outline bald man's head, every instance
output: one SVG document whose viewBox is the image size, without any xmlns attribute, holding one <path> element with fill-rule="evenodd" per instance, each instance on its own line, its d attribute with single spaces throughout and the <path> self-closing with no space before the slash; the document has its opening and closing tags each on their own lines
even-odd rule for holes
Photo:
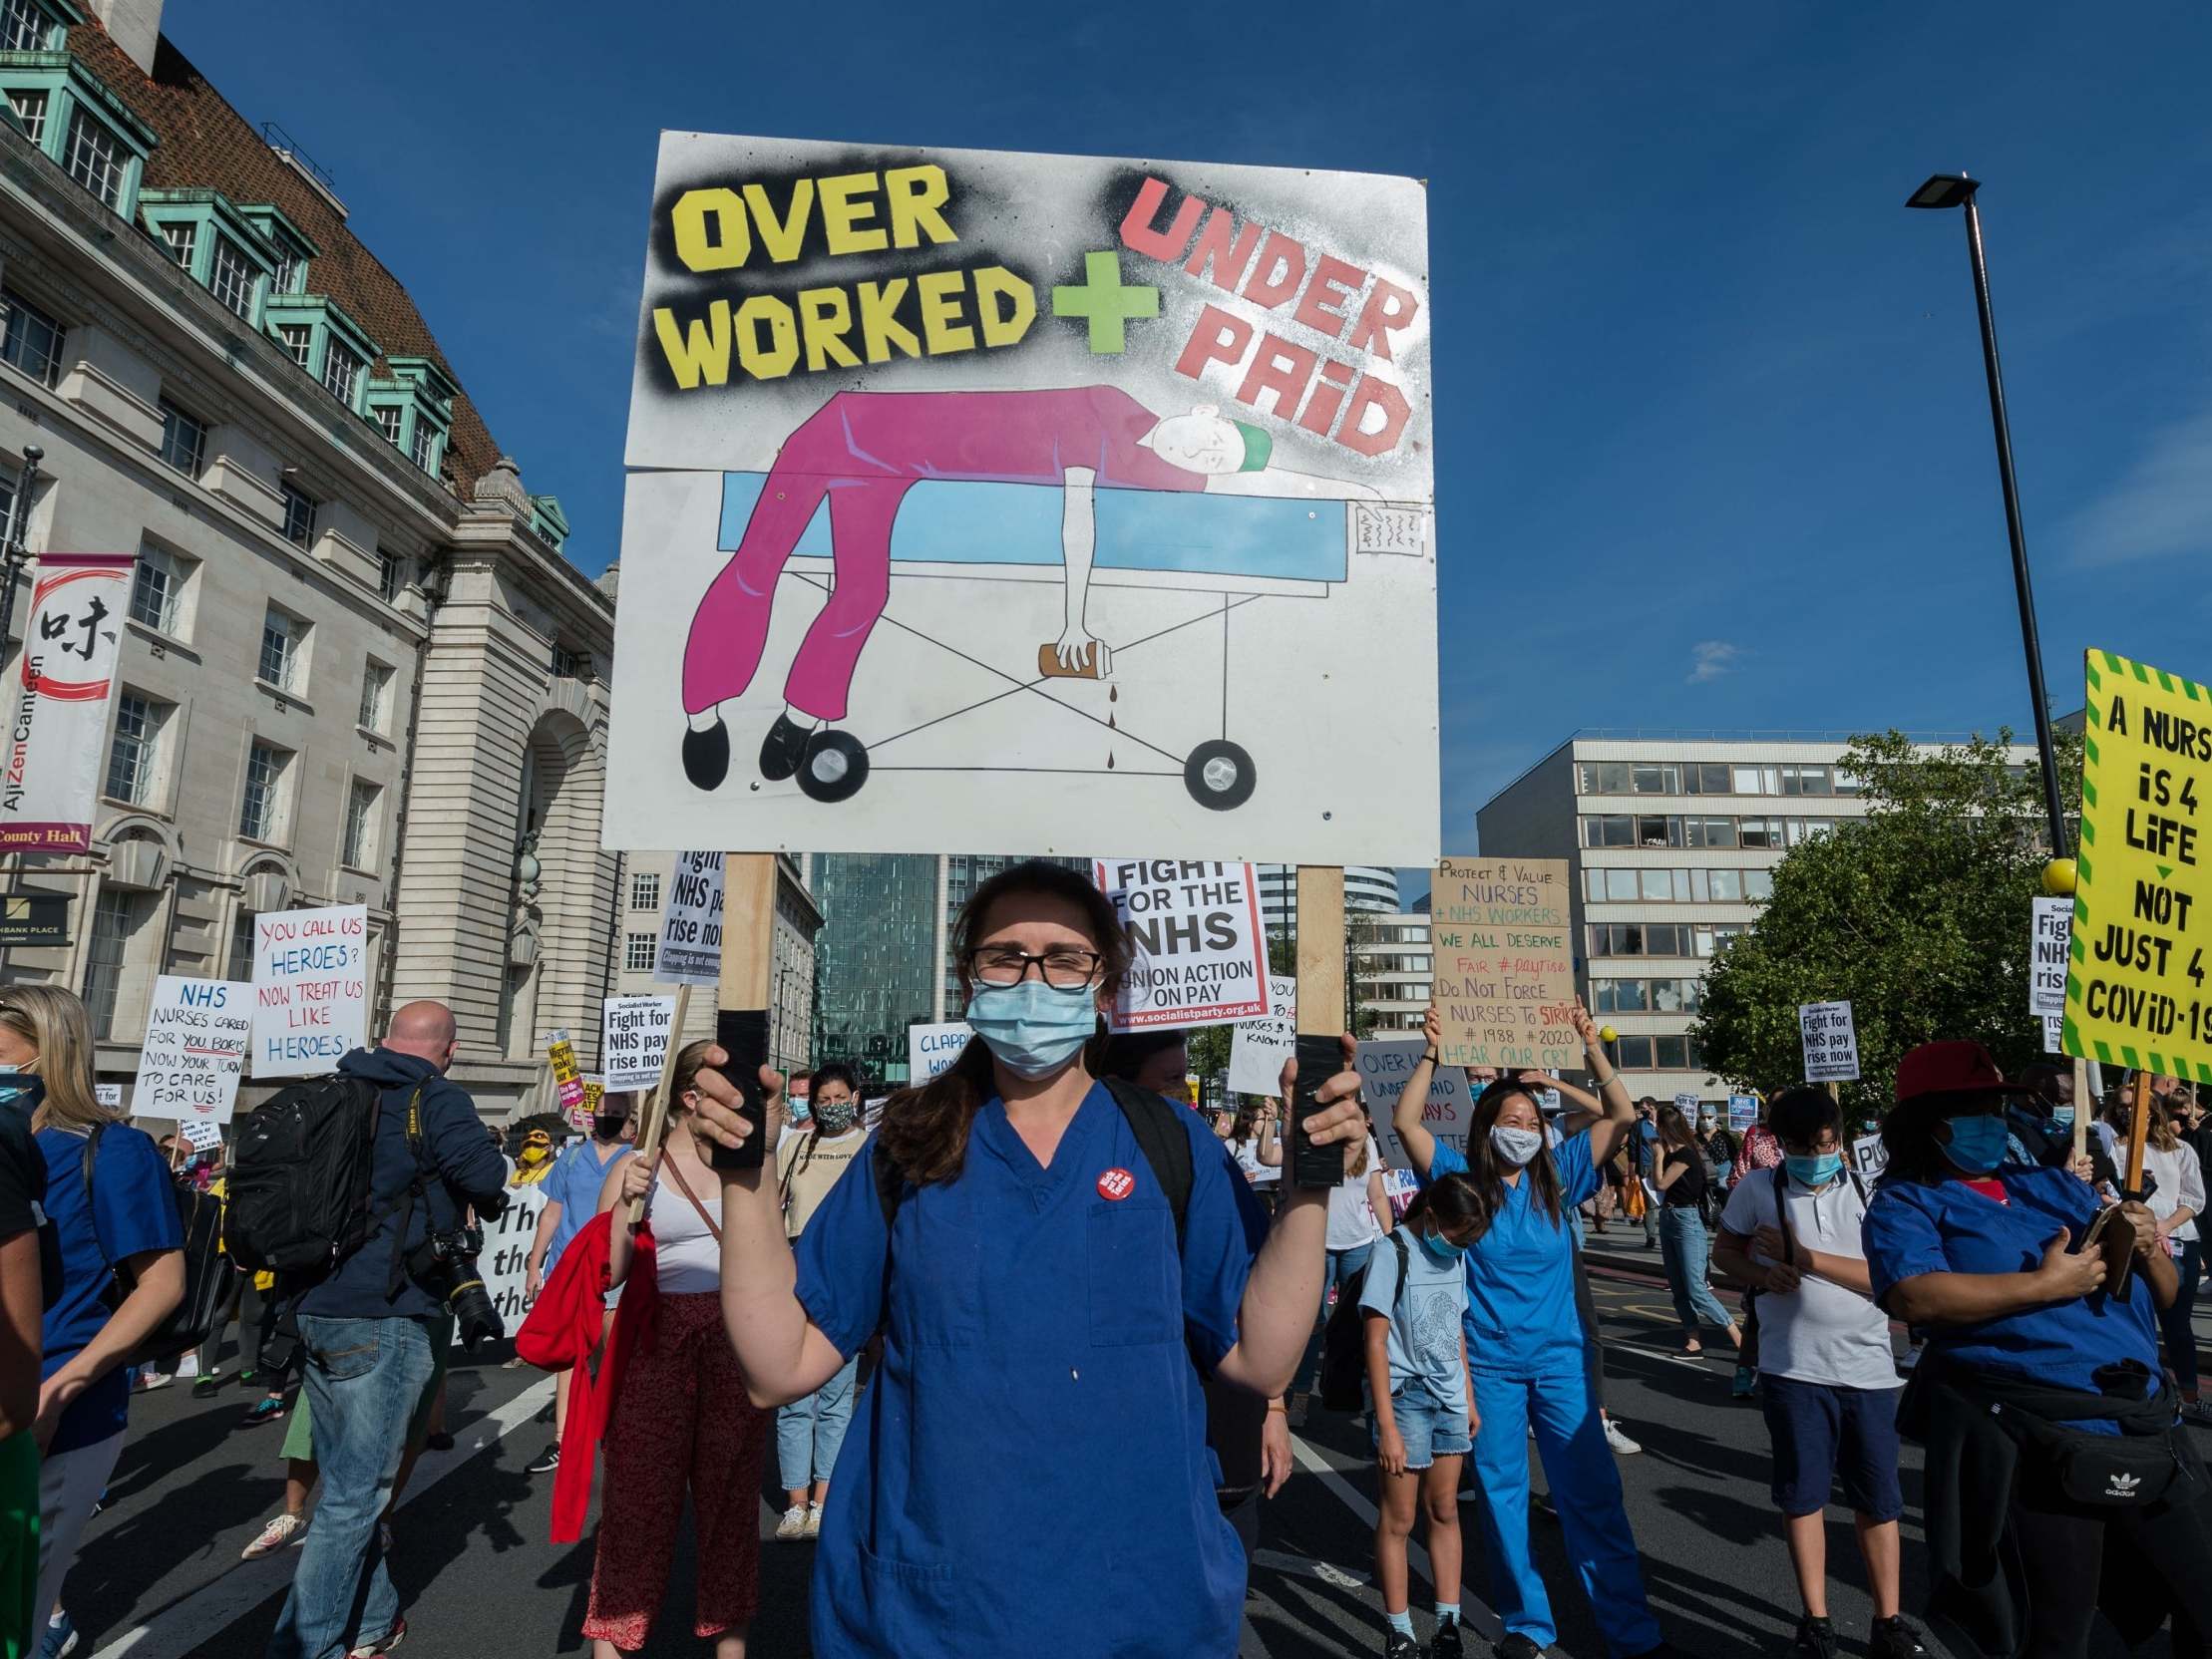
<svg viewBox="0 0 2212 1659">
<path fill-rule="evenodd" d="M 451 1010 L 442 1003 L 432 1000 L 418 1000 L 404 1005 L 394 1014 L 382 1044 L 384 1048 L 425 1059 L 442 1071 L 451 1067 L 457 1045 L 457 1022 Z"/>
</svg>

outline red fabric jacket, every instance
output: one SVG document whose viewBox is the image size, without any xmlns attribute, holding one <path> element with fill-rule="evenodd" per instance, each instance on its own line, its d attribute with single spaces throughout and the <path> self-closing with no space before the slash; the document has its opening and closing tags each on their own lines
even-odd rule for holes
<svg viewBox="0 0 2212 1659">
<path fill-rule="evenodd" d="M 569 1242 L 516 1337 L 517 1354 L 542 1370 L 573 1372 L 553 1492 L 551 1542 L 576 1542 L 587 1515 L 594 1460 L 631 1354 L 650 1341 L 657 1304 L 657 1246 L 648 1222 L 639 1225 L 634 1237 L 631 1262 L 606 1348 L 594 1375 L 588 1359 L 601 1342 L 613 1209 L 594 1216 Z"/>
</svg>

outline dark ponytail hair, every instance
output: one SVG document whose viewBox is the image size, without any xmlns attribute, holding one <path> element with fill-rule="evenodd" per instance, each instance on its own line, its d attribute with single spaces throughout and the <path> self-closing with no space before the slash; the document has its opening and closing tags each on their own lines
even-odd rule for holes
<svg viewBox="0 0 2212 1659">
<path fill-rule="evenodd" d="M 1438 1236 L 1449 1230 L 1479 1222 L 1485 1231 L 1495 1206 L 1484 1206 L 1479 1188 L 1466 1172 L 1453 1172 L 1435 1179 L 1418 1191 L 1405 1212 L 1402 1224 L 1418 1233 Z"/>
<path fill-rule="evenodd" d="M 919 1186 L 953 1179 L 962 1167 L 973 1119 L 997 1089 L 990 1050 L 980 1038 L 971 1037 L 952 1066 L 930 1082 L 894 1093 L 885 1105 L 878 1133 L 878 1153 L 904 1180 Z M 1129 965 L 1129 947 L 1114 905 L 1085 874 L 1046 860 L 1030 859 L 1011 866 L 983 882 L 961 909 L 952 929 L 953 952 L 963 1003 L 971 987 L 968 963 L 991 918 L 991 910 L 1005 899 L 1035 895 L 1061 900 L 1082 911 L 1095 948 L 1104 961 L 1101 988 L 1110 994 L 1120 986 Z M 1102 1018 L 1081 1059 L 1090 1076 L 1104 1075 L 1105 1023 Z"/>
</svg>

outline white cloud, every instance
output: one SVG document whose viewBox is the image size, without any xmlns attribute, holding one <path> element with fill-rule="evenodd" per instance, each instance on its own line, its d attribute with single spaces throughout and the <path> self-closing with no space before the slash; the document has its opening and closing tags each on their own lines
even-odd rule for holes
<svg viewBox="0 0 2212 1659">
<path fill-rule="evenodd" d="M 2128 471 L 2099 498 L 2069 519 L 2061 532 L 2076 564 L 2099 565 L 2212 549 L 2212 409 L 2162 429 Z"/>
<path fill-rule="evenodd" d="M 1692 649 L 1692 667 L 1684 682 L 1693 685 L 1708 683 L 1731 671 L 1741 653 L 1741 648 L 1729 642 L 1714 640 L 1697 642 Z"/>
</svg>

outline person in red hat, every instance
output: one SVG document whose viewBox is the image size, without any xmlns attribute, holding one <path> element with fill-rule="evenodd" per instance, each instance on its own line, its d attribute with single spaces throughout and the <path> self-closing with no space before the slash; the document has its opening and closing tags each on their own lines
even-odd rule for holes
<svg viewBox="0 0 2212 1659">
<path fill-rule="evenodd" d="M 2083 1655 L 2100 1604 L 2132 1644 L 2173 1616 L 2178 1651 L 2196 1652 L 2212 1624 L 2212 1485 L 2178 1421 L 2176 1393 L 2159 1368 L 2155 1312 L 2173 1301 L 2179 1285 L 2146 1206 L 2131 1199 L 2103 1223 L 2134 1226 L 2128 1285 L 2108 1287 L 2105 1254 L 2087 1243 L 2104 1205 L 2076 1172 L 2008 1161 L 2007 1099 L 2021 1094 L 1978 1042 L 1927 1043 L 1905 1055 L 1882 1136 L 1890 1159 L 1863 1225 L 1866 1260 L 1877 1304 L 1929 1338 L 1900 1420 L 1928 1449 L 1925 1500 L 1931 1560 L 1931 1611 L 1985 1653 L 2044 1659 Z"/>
</svg>

